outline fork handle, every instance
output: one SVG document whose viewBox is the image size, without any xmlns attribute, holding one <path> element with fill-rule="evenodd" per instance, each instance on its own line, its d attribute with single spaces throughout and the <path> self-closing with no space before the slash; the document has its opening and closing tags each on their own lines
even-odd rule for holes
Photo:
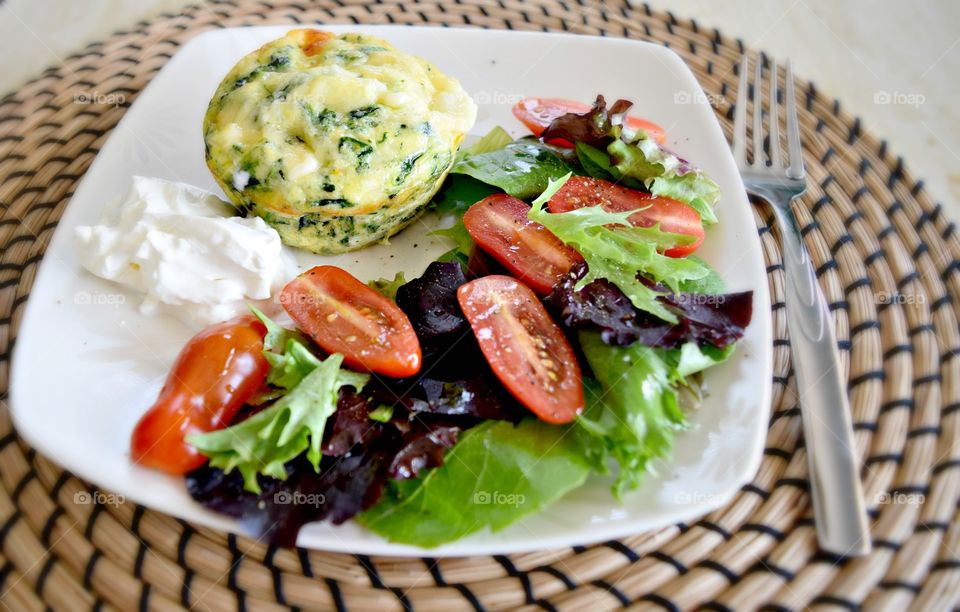
<svg viewBox="0 0 960 612">
<path fill-rule="evenodd" d="M 871 546 L 857 457 L 854 450 L 850 408 L 831 315 L 790 205 L 792 199 L 785 197 L 771 203 L 781 229 L 786 286 L 786 312 L 810 473 L 810 483 L 818 543 L 824 551 L 847 556 L 867 555 Z"/>
</svg>

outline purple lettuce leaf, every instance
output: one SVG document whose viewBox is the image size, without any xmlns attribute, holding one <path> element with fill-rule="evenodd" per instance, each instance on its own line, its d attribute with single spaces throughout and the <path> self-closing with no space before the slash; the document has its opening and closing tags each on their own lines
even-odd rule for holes
<svg viewBox="0 0 960 612">
<path fill-rule="evenodd" d="M 293 546 L 302 525 L 323 519 L 339 524 L 377 502 L 388 479 L 399 480 L 415 478 L 422 470 L 442 465 L 445 451 L 456 443 L 459 433 L 487 419 L 518 421 L 527 413 L 508 395 L 486 363 L 456 299 L 456 291 L 466 280 L 459 263 L 431 263 L 424 275 L 398 288 L 397 302 L 410 318 L 424 351 L 424 366 L 420 375 L 403 380 L 374 376 L 360 393 L 344 386 L 339 393 L 337 407 L 325 429 L 322 460 L 318 474 L 303 454 L 286 464 L 288 476 L 284 481 L 259 475 L 260 494 L 244 491 L 242 475 L 236 470 L 230 473 L 206 465 L 187 475 L 187 488 L 195 500 L 209 508 L 239 519 L 248 531 L 280 546 Z M 387 423 L 370 418 L 372 410 L 388 406 L 393 412 Z"/>
<path fill-rule="evenodd" d="M 411 321 L 424 353 L 424 363 L 420 375 L 405 379 L 392 379 L 374 376 L 366 391 L 377 405 L 398 405 L 411 413 L 429 413 L 438 415 L 471 417 L 477 419 L 499 419 L 518 420 L 524 413 L 498 382 L 486 361 L 457 300 L 456 290 L 467 281 L 460 264 L 453 262 L 435 262 L 430 264 L 422 276 L 400 287 L 397 292 L 397 303 Z"/>
<path fill-rule="evenodd" d="M 475 423 L 461 419 L 457 421 L 431 416 L 424 418 L 394 405 L 394 415 L 386 422 L 382 423 L 370 418 L 370 412 L 375 405 L 391 405 L 384 402 L 376 403 L 375 397 L 350 394 L 345 397 L 341 395 L 332 430 L 323 447 L 324 455 L 350 456 L 380 452 L 386 459 L 385 469 L 388 478 L 398 480 L 415 477 L 422 469 L 442 465 L 444 452 L 455 443 L 459 432 Z"/>
<path fill-rule="evenodd" d="M 630 101 L 619 99 L 608 110 L 603 95 L 598 95 L 591 109 L 584 114 L 568 113 L 557 118 L 543 131 L 541 138 L 545 141 L 561 139 L 573 143 L 578 142 L 605 149 L 607 145 L 615 139 L 612 128 L 616 118 L 624 116 L 633 105 Z"/>
<path fill-rule="evenodd" d="M 462 370 L 463 379 L 445 380 L 430 373 L 409 379 L 390 379 L 376 378 L 364 389 L 374 404 L 398 407 L 411 414 L 422 415 L 434 415 L 467 419 L 472 422 L 485 419 L 508 420 L 518 422 L 526 413 L 505 390 L 485 363 L 470 363 Z"/>
<path fill-rule="evenodd" d="M 675 347 L 686 341 L 694 341 L 700 344 L 708 344 L 718 348 L 723 348 L 738 341 L 742 336 L 752 317 L 753 291 L 747 291 L 718 295 L 705 295 L 685 293 L 665 295 L 661 299 L 681 314 L 679 323 L 671 328 L 670 335 L 674 342 Z"/>
<path fill-rule="evenodd" d="M 456 262 L 432 262 L 422 276 L 403 285 L 397 289 L 396 301 L 401 310 L 408 316 L 420 342 L 425 361 L 440 357 L 457 344 L 470 345 L 473 338 L 469 324 L 463 315 L 458 302 L 456 292 L 460 286 L 467 282 L 460 264 Z"/>
<path fill-rule="evenodd" d="M 462 427 L 456 424 L 427 424 L 411 420 L 402 434 L 397 428 L 376 424 L 372 429 L 378 437 L 366 438 L 366 445 L 359 444 L 339 457 L 324 456 L 317 474 L 304 454 L 285 465 L 289 477 L 283 480 L 258 475 L 261 493 L 257 494 L 245 490 L 242 474 L 235 470 L 229 473 L 206 464 L 186 476 L 187 490 L 194 499 L 206 507 L 239 520 L 245 531 L 279 546 L 294 547 L 300 529 L 308 523 L 325 520 L 339 525 L 379 501 L 387 479 L 403 480 L 416 477 L 421 470 L 442 465 L 445 451 L 454 444 Z"/>
<path fill-rule="evenodd" d="M 689 341 L 724 348 L 740 339 L 752 316 L 752 291 L 719 295 L 683 293 L 673 294 L 663 287 L 652 287 L 665 294 L 657 298 L 676 314 L 679 320 L 676 324 L 671 324 L 635 308 L 628 297 L 614 284 L 602 279 L 591 282 L 579 291 L 575 290 L 576 282 L 586 274 L 586 267 L 581 264 L 575 268 L 557 284 L 546 300 L 559 320 L 570 329 L 599 329 L 603 341 L 610 345 L 627 346 L 638 342 L 651 347 L 676 348 Z"/>
<path fill-rule="evenodd" d="M 242 475 L 237 470 L 225 474 L 221 469 L 205 465 L 186 475 L 187 489 L 193 498 L 209 509 L 237 518 L 245 529 L 268 542 L 285 547 L 295 546 L 298 533 L 305 524 L 325 519 L 339 525 L 379 500 L 386 477 L 385 467 L 387 458 L 381 450 L 341 458 L 323 457 L 318 475 L 303 454 L 286 465 L 288 478 L 282 481 L 274 478 L 259 476 L 261 494 L 244 491 Z"/>
<path fill-rule="evenodd" d="M 378 502 L 387 479 L 402 480 L 416 477 L 422 470 L 442 465 L 445 451 L 454 445 L 460 432 L 480 422 L 480 414 L 494 414 L 499 405 L 487 399 L 474 397 L 484 383 L 469 383 L 471 392 L 454 383 L 427 383 L 422 397 L 409 402 L 406 396 L 394 397 L 394 416 L 384 424 L 369 417 L 376 400 L 375 393 L 358 394 L 348 390 L 341 391 L 336 411 L 327 430 L 319 472 L 315 472 L 304 454 L 285 465 L 288 476 L 284 481 L 259 475 L 261 494 L 246 492 L 240 471 L 226 473 L 207 464 L 187 475 L 186 484 L 190 495 L 205 507 L 238 519 L 246 531 L 280 546 L 294 546 L 300 529 L 310 522 L 329 520 L 338 525 Z M 407 406 L 415 404 L 420 411 L 408 411 Z"/>
<path fill-rule="evenodd" d="M 460 426 L 455 424 L 437 424 L 431 425 L 418 422 L 417 426 L 413 427 L 403 435 L 401 446 L 393 458 L 387 472 L 388 477 L 393 480 L 402 480 L 414 478 L 424 469 L 438 467 L 443 464 L 444 453 L 456 443 L 459 433 L 464 429 Z"/>
<path fill-rule="evenodd" d="M 369 418 L 370 413 L 373 408 L 368 400 L 348 388 L 342 388 L 339 395 L 337 410 L 332 416 L 328 425 L 326 438 L 322 447 L 322 454 L 332 456 L 342 456 L 348 453 L 357 445 L 367 446 L 384 435 L 384 424 Z"/>
</svg>

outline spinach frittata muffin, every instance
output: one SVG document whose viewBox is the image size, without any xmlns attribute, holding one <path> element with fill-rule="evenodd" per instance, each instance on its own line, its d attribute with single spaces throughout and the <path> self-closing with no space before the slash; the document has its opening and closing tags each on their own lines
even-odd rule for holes
<svg viewBox="0 0 960 612">
<path fill-rule="evenodd" d="M 218 183 L 244 214 L 258 215 L 277 230 L 286 244 L 326 255 L 356 249 L 392 235 L 414 220 L 436 192 L 453 162 L 458 147 L 475 120 L 476 106 L 458 82 L 425 60 L 403 53 L 381 39 L 359 34 L 338 34 L 299 28 L 244 57 L 225 77 L 209 104 L 203 125 L 207 163 Z"/>
</svg>

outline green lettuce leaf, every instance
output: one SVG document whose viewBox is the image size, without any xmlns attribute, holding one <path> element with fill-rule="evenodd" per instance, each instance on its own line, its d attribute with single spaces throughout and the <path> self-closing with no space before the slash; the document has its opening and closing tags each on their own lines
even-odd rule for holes
<svg viewBox="0 0 960 612">
<path fill-rule="evenodd" d="M 702 260 L 692 258 L 673 258 L 662 255 L 660 251 L 674 246 L 686 244 L 693 240 L 692 236 L 664 232 L 658 227 L 633 227 L 628 220 L 633 211 L 617 213 L 605 211 L 599 206 L 585 207 L 562 213 L 549 213 L 544 206 L 570 175 L 558 181 L 551 181 L 546 190 L 532 204 L 528 218 L 542 224 L 564 242 L 578 251 L 588 264 L 588 274 L 578 282 L 577 290 L 596 279 L 605 279 L 618 286 L 637 308 L 672 323 L 677 321 L 676 316 L 657 299 L 661 293 L 649 287 L 636 277 L 638 272 L 676 292 L 680 291 L 684 283 L 706 279 L 712 271 Z"/>
<path fill-rule="evenodd" d="M 305 337 L 298 331 L 285 328 L 276 323 L 256 307 L 248 304 L 248 307 L 255 316 L 259 319 L 266 329 L 266 333 L 264 339 L 264 351 L 282 353 L 290 339 L 296 340 L 300 342 L 305 342 Z"/>
<path fill-rule="evenodd" d="M 464 174 L 452 174 L 447 177 L 442 187 L 434 197 L 431 204 L 439 214 L 447 214 L 462 215 L 470 206 L 491 194 L 499 192 L 499 189 Z"/>
<path fill-rule="evenodd" d="M 696 171 L 682 175 L 657 177 L 650 186 L 650 190 L 653 195 L 668 197 L 688 204 L 697 211 L 705 225 L 713 224 L 718 221 L 713 208 L 719 200 L 720 195 L 719 186 L 708 178 Z"/>
<path fill-rule="evenodd" d="M 394 406 L 382 405 L 369 412 L 368 418 L 375 421 L 385 423 L 389 422 L 393 418 Z"/>
<path fill-rule="evenodd" d="M 443 185 L 433 199 L 432 205 L 437 212 L 444 215 L 452 215 L 454 219 L 451 227 L 434 231 L 434 235 L 446 237 L 452 241 L 453 248 L 440 257 L 439 261 L 458 261 L 465 266 L 474 248 L 474 244 L 462 223 L 462 216 L 470 206 L 490 195 L 500 191 L 497 187 L 477 179 L 467 174 L 450 173 L 447 177 Z M 475 155 L 485 154 L 501 149 L 513 141 L 504 129 L 498 127 L 470 146 L 461 150 L 457 160 L 462 160 Z"/>
<path fill-rule="evenodd" d="M 465 174 L 449 174 L 437 194 L 433 197 L 432 206 L 442 214 L 456 214 L 461 215 L 473 204 L 487 196 L 500 191 L 495 187 Z M 470 145 L 459 150 L 455 163 L 473 155 L 488 153 L 502 149 L 513 141 L 512 137 L 501 127 L 495 127 L 489 133 Z"/>
<path fill-rule="evenodd" d="M 270 366 L 266 381 L 270 385 L 280 389 L 270 391 L 252 404 L 257 405 L 268 399 L 274 399 L 294 387 L 321 362 L 307 347 L 309 341 L 299 331 L 283 328 L 254 306 L 250 305 L 250 309 L 266 328 L 263 354 Z"/>
<path fill-rule="evenodd" d="M 678 284 L 681 292 L 708 295 L 721 295 L 727 292 L 726 288 L 726 284 L 720 275 L 702 259 L 695 255 L 688 255 L 687 259 L 693 260 L 701 264 L 709 270 L 708 274 L 701 278 L 682 281 Z"/>
<path fill-rule="evenodd" d="M 694 375 L 728 359 L 735 349 L 735 343 L 721 349 L 706 344 L 701 346 L 695 343 L 689 342 L 676 349 L 669 351 L 664 351 L 665 356 L 671 367 L 671 382 L 679 384 L 686 384 L 687 377 Z"/>
<path fill-rule="evenodd" d="M 484 153 L 471 154 L 455 164 L 451 170 L 451 174 L 468 175 L 484 183 L 500 188 L 505 192 L 521 199 L 528 199 L 541 193 L 547 186 L 550 179 L 558 178 L 570 172 L 568 167 L 550 148 L 536 140 L 530 139 L 522 139 L 511 142 L 502 148 Z"/>
<path fill-rule="evenodd" d="M 638 180 L 654 195 L 669 197 L 687 203 L 697 211 L 705 225 L 717 223 L 714 209 L 720 198 L 720 190 L 718 185 L 701 171 L 663 148 L 641 131 L 633 142 L 628 143 L 619 138 L 614 140 L 607 148 L 612 164 L 611 170 L 616 177 L 623 177 Z"/>
<path fill-rule="evenodd" d="M 685 427 L 686 419 L 677 402 L 677 395 L 670 383 L 670 368 L 659 350 L 637 343 L 628 347 L 618 347 L 605 344 L 596 332 L 582 332 L 579 336 L 584 354 L 599 383 L 601 392 L 587 397 L 587 407 L 577 422 L 594 444 L 585 444 L 596 463 L 610 457 L 621 467 L 613 490 L 617 496 L 637 486 L 652 459 L 666 456 L 671 449 L 674 434 Z"/>
<path fill-rule="evenodd" d="M 309 364 L 314 364 L 289 391 L 268 408 L 237 424 L 221 430 L 187 437 L 187 441 L 210 459 L 210 464 L 227 472 L 237 469 L 243 474 L 245 490 L 260 493 L 257 474 L 283 479 L 287 476 L 284 464 L 306 451 L 309 461 L 318 470 L 321 457 L 320 448 L 327 419 L 336 410 L 338 391 L 342 386 L 351 386 L 359 391 L 369 379 L 368 375 L 341 370 L 343 356 L 335 353 L 322 361 L 311 355 L 308 359 L 309 350 L 294 339 L 288 339 L 286 357 L 281 374 L 277 376 L 277 383 L 289 384 L 309 368 Z M 297 356 L 288 355 L 292 346 Z"/>
<path fill-rule="evenodd" d="M 590 472 L 590 467 L 573 435 L 567 435 L 568 428 L 553 426 L 529 418 L 516 425 L 503 421 L 487 421 L 467 431 L 446 455 L 442 466 L 428 471 L 417 479 L 390 483 L 381 501 L 357 517 L 361 524 L 392 541 L 424 547 L 433 547 L 483 529 L 499 530 L 525 516 L 541 511 L 571 490 L 581 486 Z"/>
<path fill-rule="evenodd" d="M 299 385 L 306 376 L 320 365 L 321 361 L 302 343 L 293 339 L 289 339 L 284 353 L 265 352 L 264 354 L 271 367 L 267 377 L 268 384 L 290 391 Z"/>
<path fill-rule="evenodd" d="M 434 230 L 431 234 L 447 238 L 453 243 L 453 248 L 440 256 L 437 260 L 443 262 L 456 261 L 466 266 L 475 247 L 475 243 L 462 222 L 462 216 L 459 216 L 451 227 L 443 229 Z"/>
<path fill-rule="evenodd" d="M 458 261 L 465 266 L 474 248 L 473 241 L 462 222 L 463 215 L 470 206 L 490 195 L 499 191 L 496 187 L 492 186 L 466 175 L 452 174 L 447 177 L 444 185 L 435 197 L 433 203 L 439 213 L 448 215 L 453 217 L 453 223 L 449 228 L 434 230 L 431 234 L 448 238 L 452 243 L 453 248 L 439 257 L 439 261 Z"/>
<path fill-rule="evenodd" d="M 616 169 L 611 167 L 608 153 L 602 150 L 585 143 L 578 142 L 575 146 L 575 150 L 578 160 L 585 171 L 586 175 L 596 178 L 613 181 L 618 180 Z"/>
<path fill-rule="evenodd" d="M 568 172 L 566 165 L 546 146 L 534 140 L 526 139 L 514 141 L 504 129 L 496 127 L 479 140 L 461 150 L 454 166 L 441 188 L 433 199 L 432 205 L 439 213 L 454 215 L 454 222 L 451 227 L 434 231 L 434 235 L 442 236 L 451 240 L 453 248 L 439 257 L 439 261 L 457 261 L 465 266 L 475 246 L 462 223 L 462 216 L 470 206 L 490 195 L 502 190 L 518 197 L 531 197 L 539 193 L 547 184 L 547 178 Z"/>
<path fill-rule="evenodd" d="M 499 126 L 496 126 L 488 133 L 476 141 L 469 145 L 462 147 L 458 153 L 456 162 L 472 155 L 487 153 L 501 149 L 512 142 L 513 139 L 506 130 Z"/>
<path fill-rule="evenodd" d="M 619 472 L 612 489 L 616 496 L 639 485 L 645 473 L 652 471 L 651 461 L 670 455 L 675 434 L 688 427 L 686 416 L 679 406 L 678 386 L 686 384 L 685 378 L 723 361 L 731 354 L 733 345 L 722 351 L 688 343 L 677 349 L 659 349 L 637 344 L 626 347 L 606 345 L 597 332 L 580 332 L 579 339 L 586 359 L 596 377 L 596 382 L 585 385 L 587 407 L 577 421 L 579 427 L 578 436 L 592 464 L 602 473 L 610 459 L 619 465 Z"/>
<path fill-rule="evenodd" d="M 392 280 L 381 278 L 369 281 L 368 286 L 392 300 L 395 299 L 398 288 L 407 283 L 403 271 L 396 273 Z"/>
</svg>

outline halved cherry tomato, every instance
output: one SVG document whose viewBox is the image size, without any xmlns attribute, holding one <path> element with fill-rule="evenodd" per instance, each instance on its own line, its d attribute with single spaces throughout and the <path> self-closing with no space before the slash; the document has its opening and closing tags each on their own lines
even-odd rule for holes
<svg viewBox="0 0 960 612">
<path fill-rule="evenodd" d="M 569 247 L 542 225 L 527 218 L 530 206 L 518 199 L 506 194 L 493 194 L 471 206 L 464 215 L 463 222 L 469 234 L 478 245 L 512 273 L 542 296 L 548 294 L 563 275 L 567 273 L 575 263 L 582 261 L 582 257 L 573 249 Z"/>
<path fill-rule="evenodd" d="M 610 212 L 638 211 L 629 217 L 630 222 L 636 227 L 649 227 L 659 223 L 662 231 L 696 237 L 695 241 L 686 245 L 676 246 L 666 250 L 664 254 L 673 257 L 683 257 L 695 251 L 703 241 L 704 229 L 699 214 L 689 205 L 666 197 L 658 196 L 628 188 L 597 178 L 576 176 L 570 178 L 552 198 L 547 205 L 551 213 L 568 212 L 582 207 L 599 205 Z"/>
<path fill-rule="evenodd" d="M 483 353 L 497 377 L 517 400 L 544 421 L 559 424 L 571 422 L 584 408 L 584 396 L 580 371 L 575 354 L 563 333 L 552 320 L 532 290 L 514 278 L 501 275 L 482 277 L 462 285 L 457 292 L 459 303 L 474 332 Z"/>
<path fill-rule="evenodd" d="M 343 354 L 345 364 L 352 368 L 399 378 L 415 375 L 422 366 L 422 355 L 418 339 L 408 318 L 394 302 L 366 285 L 341 268 L 333 266 L 317 266 L 299 276 L 286 285 L 280 296 L 280 302 L 300 328 L 306 333 L 324 350 Z"/>
<path fill-rule="evenodd" d="M 131 438 L 131 455 L 137 463 L 173 474 L 183 474 L 201 466 L 207 459 L 185 440 L 186 436 L 218 430 L 226 427 L 244 404 L 264 383 L 269 367 L 263 355 L 264 326 L 254 317 L 247 315 L 208 327 L 192 338 L 181 351 L 155 403 L 136 425 Z"/>
<path fill-rule="evenodd" d="M 514 106 L 512 110 L 515 117 L 527 126 L 535 136 L 539 136 L 553 120 L 565 114 L 571 113 L 582 114 L 587 112 L 591 109 L 590 105 L 568 99 L 528 97 L 523 99 Z M 628 115 L 625 121 L 627 126 L 634 130 L 644 129 L 650 137 L 662 144 L 665 140 L 665 133 L 662 127 L 649 121 Z M 558 139 L 554 144 L 570 147 L 570 143 Z"/>
</svg>

